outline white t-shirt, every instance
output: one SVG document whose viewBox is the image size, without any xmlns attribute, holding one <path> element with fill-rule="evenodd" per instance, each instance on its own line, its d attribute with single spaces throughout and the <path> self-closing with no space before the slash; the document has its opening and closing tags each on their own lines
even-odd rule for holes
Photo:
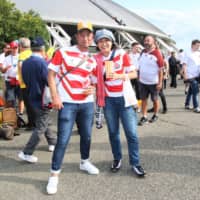
<svg viewBox="0 0 200 200">
<path fill-rule="evenodd" d="M 159 80 L 159 71 L 163 68 L 164 64 L 163 57 L 159 50 L 158 49 L 154 49 L 154 50 L 150 52 L 146 52 L 144 51 L 139 58 L 139 81 L 144 84 L 150 85 L 157 84 Z"/>
<path fill-rule="evenodd" d="M 140 53 L 134 53 L 136 54 L 131 53 L 129 54 L 132 64 L 135 66 L 136 70 L 139 70 L 139 61 Z"/>
<path fill-rule="evenodd" d="M 180 62 L 180 64 L 183 64 L 183 61 L 185 56 L 185 52 L 182 52 L 178 54 L 178 59 Z"/>
<path fill-rule="evenodd" d="M 17 69 L 18 59 L 18 55 L 12 56 L 14 55 L 10 55 L 6 57 L 4 61 L 3 67 L 5 68 L 6 67 L 11 66 L 5 73 L 5 80 L 9 80 L 9 77 L 16 78 L 17 78 Z"/>
<path fill-rule="evenodd" d="M 5 57 L 5 53 L 1 53 L 0 56 L 0 64 L 4 64 Z"/>
<path fill-rule="evenodd" d="M 186 75 L 187 79 L 190 79 L 198 77 L 200 73 L 200 52 L 198 51 L 194 51 L 196 52 L 191 51 L 190 53 L 186 54 L 185 55 L 183 59 L 183 64 L 186 64 Z"/>
</svg>

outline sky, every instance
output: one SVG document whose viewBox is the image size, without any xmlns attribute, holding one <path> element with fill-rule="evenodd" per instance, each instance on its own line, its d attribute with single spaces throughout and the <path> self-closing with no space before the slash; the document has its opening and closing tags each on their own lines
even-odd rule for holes
<svg viewBox="0 0 200 200">
<path fill-rule="evenodd" d="M 166 1 L 160 0 L 112 0 L 115 2 L 125 7 L 139 15 L 147 20 L 159 28 L 176 41 L 176 45 L 179 49 L 182 48 L 186 50 L 190 50 L 191 41 L 194 39 L 200 39 L 200 0 L 164 0 Z"/>
</svg>

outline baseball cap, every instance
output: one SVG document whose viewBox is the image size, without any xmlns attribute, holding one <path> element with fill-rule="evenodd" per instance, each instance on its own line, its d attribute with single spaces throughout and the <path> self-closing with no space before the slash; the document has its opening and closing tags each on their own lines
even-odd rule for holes
<svg viewBox="0 0 200 200">
<path fill-rule="evenodd" d="M 35 38 L 31 40 L 31 48 L 40 48 L 44 46 L 45 46 L 45 42 L 43 38 L 39 36 L 37 37 L 35 37 Z"/>
<path fill-rule="evenodd" d="M 113 42 L 115 42 L 115 38 L 113 34 L 110 30 L 104 29 L 99 29 L 101 30 L 97 30 L 95 34 L 95 42 L 97 43 L 100 39 L 105 38 L 106 38 L 112 41 Z"/>
<path fill-rule="evenodd" d="M 12 43 L 11 41 L 9 45 L 11 49 L 18 48 L 18 42 L 17 41 L 12 41 Z"/>
<path fill-rule="evenodd" d="M 77 26 L 77 30 L 78 32 L 82 30 L 86 29 L 92 32 L 93 30 L 93 28 L 91 22 L 84 22 L 82 21 L 78 23 Z"/>
</svg>

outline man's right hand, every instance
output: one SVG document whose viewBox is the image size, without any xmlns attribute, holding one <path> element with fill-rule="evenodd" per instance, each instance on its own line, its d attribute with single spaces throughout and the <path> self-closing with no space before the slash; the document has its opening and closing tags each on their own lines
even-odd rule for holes
<svg viewBox="0 0 200 200">
<path fill-rule="evenodd" d="M 62 102 L 59 96 L 54 96 L 56 97 L 52 97 L 52 107 L 57 110 L 59 110 L 63 108 L 64 107 Z"/>
</svg>

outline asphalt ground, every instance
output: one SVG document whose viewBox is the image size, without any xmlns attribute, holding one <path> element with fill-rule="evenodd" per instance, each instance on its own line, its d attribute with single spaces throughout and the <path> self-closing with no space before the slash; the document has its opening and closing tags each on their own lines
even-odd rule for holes
<svg viewBox="0 0 200 200">
<path fill-rule="evenodd" d="M 47 151 L 47 143 L 43 138 L 35 153 L 39 160 L 37 164 L 28 164 L 19 160 L 16 155 L 22 149 L 29 138 L 31 133 L 21 129 L 17 131 L 22 135 L 16 137 L 11 141 L 6 141 L 0 138 L 0 200 L 41 200 L 45 199 L 56 200 L 145 200 L 200 200 L 200 114 L 195 113 L 184 109 L 184 102 L 185 96 L 182 81 L 179 81 L 178 88 L 167 88 L 165 92 L 168 104 L 168 114 L 159 114 L 159 120 L 152 124 L 148 124 L 138 128 L 138 132 L 140 144 L 141 163 L 147 172 L 146 178 L 142 179 L 137 178 L 130 169 L 128 158 L 127 145 L 123 130 L 121 130 L 121 135 L 123 150 L 123 154 L 122 169 L 116 174 L 111 173 L 109 169 L 112 161 L 112 157 L 106 126 L 99 130 L 94 127 L 93 131 L 91 151 L 91 160 L 100 170 L 100 174 L 96 176 L 89 175 L 79 170 L 80 153 L 79 152 L 79 136 L 76 131 L 75 126 L 65 156 L 59 181 L 59 185 L 57 194 L 50 196 L 46 194 L 46 186 L 49 174 L 50 164 L 52 153 Z M 53 122 L 53 129 L 56 135 L 56 113 L 52 113 Z"/>
</svg>

